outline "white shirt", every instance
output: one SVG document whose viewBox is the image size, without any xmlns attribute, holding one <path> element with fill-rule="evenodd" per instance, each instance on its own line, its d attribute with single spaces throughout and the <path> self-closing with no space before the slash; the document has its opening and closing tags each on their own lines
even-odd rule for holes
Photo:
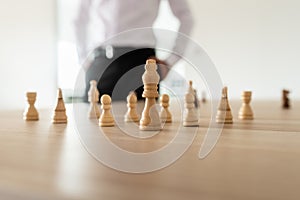
<svg viewBox="0 0 300 200">
<path fill-rule="evenodd" d="M 153 24 L 157 17 L 161 0 L 81 0 L 80 6 L 75 21 L 75 30 L 77 46 L 80 60 L 85 59 L 91 49 L 87 43 L 87 31 L 89 22 L 93 13 L 97 17 L 98 21 L 97 26 L 100 26 L 100 32 L 97 32 L 97 44 L 94 44 L 93 48 L 104 43 L 111 38 L 125 31 L 147 27 L 152 27 Z M 139 34 L 135 35 L 131 34 L 123 34 L 119 36 L 117 40 L 110 40 L 110 45 L 130 47 L 155 47 L 155 37 L 153 31 L 147 31 L 139 31 Z M 168 0 L 171 9 L 174 15 L 179 19 L 180 25 L 178 32 L 188 35 L 190 34 L 193 24 L 193 19 L 186 0 Z M 176 58 L 168 58 L 170 64 L 175 62 Z"/>
</svg>

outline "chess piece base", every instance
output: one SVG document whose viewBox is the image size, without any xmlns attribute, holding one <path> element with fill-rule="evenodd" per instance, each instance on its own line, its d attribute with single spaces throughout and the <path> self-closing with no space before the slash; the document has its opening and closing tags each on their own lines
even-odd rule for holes
<svg viewBox="0 0 300 200">
<path fill-rule="evenodd" d="M 199 126 L 199 122 L 197 121 L 193 121 L 195 122 L 183 122 L 183 126 L 186 127 L 198 127 Z"/>
<path fill-rule="evenodd" d="M 139 127 L 140 130 L 145 131 L 158 131 L 162 129 L 161 126 L 153 126 L 149 125 L 145 126 L 141 125 Z"/>
<path fill-rule="evenodd" d="M 91 119 L 98 119 L 100 116 L 100 114 L 93 112 L 91 113 L 89 113 L 88 118 Z"/>
<path fill-rule="evenodd" d="M 23 117 L 24 120 L 29 121 L 37 121 L 40 119 L 38 117 L 34 116 L 27 116 Z"/>
<path fill-rule="evenodd" d="M 233 118 L 231 112 L 231 110 L 226 110 L 228 111 L 219 111 L 217 112 L 216 123 L 223 124 L 221 123 L 226 124 L 233 124 Z"/>
<path fill-rule="evenodd" d="M 90 108 L 88 116 L 88 118 L 93 119 L 99 118 L 100 116 L 100 110 L 97 104 L 93 105 L 91 105 Z"/>
<path fill-rule="evenodd" d="M 124 118 L 124 122 L 139 122 L 139 118 L 138 117 L 136 118 L 132 118 L 129 116 L 125 116 Z"/>
<path fill-rule="evenodd" d="M 172 119 L 163 119 L 162 117 L 161 121 L 165 123 L 172 123 Z"/>
<path fill-rule="evenodd" d="M 99 126 L 102 127 L 113 127 L 114 126 L 114 122 L 110 122 L 102 123 L 103 122 L 99 123 Z"/>
<path fill-rule="evenodd" d="M 232 119 L 222 120 L 218 119 L 217 118 L 216 123 L 223 124 L 233 124 L 233 120 Z"/>
<path fill-rule="evenodd" d="M 67 123 L 67 120 L 65 119 L 60 119 L 58 120 L 57 118 L 56 120 L 52 120 L 52 123 L 55 124 L 62 124 Z"/>
<path fill-rule="evenodd" d="M 239 115 L 239 119 L 244 120 L 252 120 L 255 118 L 251 115 L 247 116 L 243 115 Z"/>
</svg>

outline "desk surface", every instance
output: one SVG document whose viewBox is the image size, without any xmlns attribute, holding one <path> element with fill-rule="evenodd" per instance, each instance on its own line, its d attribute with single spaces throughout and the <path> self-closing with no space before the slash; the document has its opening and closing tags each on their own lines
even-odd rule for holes
<svg viewBox="0 0 300 200">
<path fill-rule="evenodd" d="M 39 110 L 40 120 L 36 122 L 25 122 L 22 118 L 22 110 L 0 112 L 1 119 L 0 124 L 0 199 L 7 199 L 147 199 L 204 199 L 208 200 L 221 199 L 247 199 L 251 200 L 256 199 L 300 199 L 299 187 L 300 183 L 300 103 L 294 103 L 290 110 L 281 110 L 279 102 L 253 102 L 252 106 L 256 117 L 253 122 L 245 122 L 235 119 L 241 102 L 231 102 L 232 109 L 235 120 L 235 124 L 231 126 L 225 126 L 215 148 L 205 159 L 200 160 L 198 156 L 199 150 L 206 134 L 209 117 L 209 104 L 201 105 L 200 114 L 202 122 L 192 146 L 175 163 L 161 170 L 149 173 L 139 174 L 132 174 L 116 171 L 102 164 L 89 154 L 81 142 L 74 126 L 74 120 L 72 120 L 72 105 L 67 105 L 69 124 L 51 125 L 52 110 Z M 137 139 L 118 134 L 116 129 L 111 128 L 108 134 L 112 142 L 128 151 L 141 152 L 152 151 L 163 146 L 172 138 L 172 134 L 145 139 L 141 142 Z M 126 109 L 125 102 L 112 105 L 119 111 L 119 117 Z M 179 122 L 174 121 L 174 128 Z M 177 112 L 172 114 L 178 116 Z"/>
</svg>

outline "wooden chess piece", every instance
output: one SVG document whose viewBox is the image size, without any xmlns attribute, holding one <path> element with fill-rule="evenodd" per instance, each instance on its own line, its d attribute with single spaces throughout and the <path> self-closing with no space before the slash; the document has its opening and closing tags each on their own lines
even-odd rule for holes
<svg viewBox="0 0 300 200">
<path fill-rule="evenodd" d="M 204 90 L 202 93 L 202 101 L 201 99 L 202 103 L 206 103 L 207 99 L 206 98 L 206 94 Z"/>
<path fill-rule="evenodd" d="M 227 87 L 224 87 L 222 90 L 222 98 L 217 112 L 216 121 L 218 123 L 231 124 L 233 123 L 233 119 L 230 106 L 228 100 Z"/>
<path fill-rule="evenodd" d="M 252 109 L 250 105 L 252 93 L 251 91 L 244 91 L 241 98 L 243 102 L 243 103 L 239 111 L 239 119 L 246 120 L 251 120 L 255 117 L 253 117 L 253 113 Z"/>
<path fill-rule="evenodd" d="M 195 109 L 194 99 L 194 95 L 190 93 L 187 93 L 185 96 L 185 105 L 184 103 L 185 109 L 185 114 L 183 124 L 183 126 L 188 127 L 200 126 L 199 125 L 199 123 L 198 114 Z"/>
<path fill-rule="evenodd" d="M 35 121 L 39 120 L 39 115 L 37 110 L 34 105 L 36 100 L 37 93 L 35 92 L 27 92 L 26 94 L 28 105 L 26 109 L 23 114 L 23 116 L 24 120 L 29 121 Z"/>
<path fill-rule="evenodd" d="M 139 122 L 139 116 L 138 116 L 136 108 L 137 104 L 137 97 L 135 92 L 133 91 L 131 91 L 127 97 L 127 108 L 128 108 L 126 113 L 124 117 L 124 121 L 127 122 Z"/>
<path fill-rule="evenodd" d="M 194 95 L 195 101 L 194 99 L 195 108 L 199 108 L 200 106 L 200 102 L 198 98 L 197 90 L 195 88 L 194 91 Z"/>
<path fill-rule="evenodd" d="M 142 95 L 145 99 L 146 97 L 145 104 L 142 114 L 139 127 L 140 130 L 150 131 L 154 131 L 161 130 L 161 124 L 158 111 L 157 110 L 155 106 L 156 106 L 156 99 L 158 96 L 158 85 L 157 87 L 160 78 L 158 73 L 157 72 L 157 68 L 156 61 L 153 59 L 147 59 L 145 67 L 145 71 L 142 77 L 143 82 L 144 86 L 144 90 Z"/>
<path fill-rule="evenodd" d="M 196 89 L 193 88 L 193 83 L 190 79 L 189 84 L 188 92 L 186 93 L 190 93 L 193 94 L 194 98 L 194 103 L 196 110 L 199 106 L 199 102 Z"/>
<path fill-rule="evenodd" d="M 52 123 L 56 124 L 61 123 L 67 123 L 67 118 L 65 106 L 62 94 L 62 91 L 59 87 L 57 96 L 57 104 L 53 114 L 52 121 Z"/>
<path fill-rule="evenodd" d="M 114 119 L 111 113 L 111 97 L 109 95 L 105 94 L 101 96 L 101 107 L 103 110 L 99 119 L 99 126 L 104 127 L 109 127 L 114 126 Z"/>
<path fill-rule="evenodd" d="M 163 94 L 160 98 L 160 104 L 162 108 L 161 109 L 160 113 L 160 117 L 163 122 L 170 123 L 172 122 L 172 116 L 169 110 L 169 96 L 167 94 Z"/>
<path fill-rule="evenodd" d="M 90 106 L 88 114 L 89 119 L 90 118 L 99 118 L 100 116 L 100 109 L 98 105 L 99 100 L 99 96 L 100 94 L 97 88 L 97 82 L 95 80 L 91 80 L 90 83 L 90 88 L 88 94 L 88 101 L 90 102 Z"/>
<path fill-rule="evenodd" d="M 290 100 L 288 96 L 290 92 L 291 91 L 285 90 L 283 90 L 282 93 L 282 107 L 285 109 L 289 109 L 290 107 Z"/>
</svg>

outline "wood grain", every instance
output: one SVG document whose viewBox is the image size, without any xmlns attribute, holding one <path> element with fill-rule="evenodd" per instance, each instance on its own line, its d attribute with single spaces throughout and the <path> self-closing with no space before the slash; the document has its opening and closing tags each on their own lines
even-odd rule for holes
<svg viewBox="0 0 300 200">
<path fill-rule="evenodd" d="M 198 153 L 208 127 L 202 124 L 192 145 L 188 150 L 177 162 L 166 168 L 152 173 L 140 174 L 131 174 L 119 172 L 105 166 L 92 157 L 82 144 L 76 131 L 72 117 L 72 105 L 66 105 L 69 120 L 68 124 L 51 124 L 52 109 L 39 110 L 40 120 L 36 122 L 27 122 L 22 119 L 22 110 L 0 112 L 0 199 L 170 199 L 174 200 L 185 199 L 227 200 L 238 199 L 273 199 L 299 199 L 300 170 L 300 103 L 293 102 L 291 110 L 281 110 L 280 103 L 270 102 L 252 102 L 255 120 L 250 125 L 241 121 L 236 121 L 240 102 L 230 102 L 236 123 L 229 127 L 224 128 L 220 138 L 216 146 L 209 156 L 202 160 L 198 160 Z M 112 129 L 107 128 L 105 133 L 114 144 L 133 152 L 148 152 L 162 147 L 172 139 L 181 117 L 179 108 L 171 105 L 170 110 L 174 117 L 173 123 L 161 133 L 151 138 L 140 140 L 120 132 L 116 126 Z M 123 121 L 123 116 L 126 112 L 126 103 L 113 103 L 115 118 Z M 209 119 L 209 104 L 200 104 L 202 121 Z M 137 111 L 141 111 L 141 105 Z"/>
</svg>

